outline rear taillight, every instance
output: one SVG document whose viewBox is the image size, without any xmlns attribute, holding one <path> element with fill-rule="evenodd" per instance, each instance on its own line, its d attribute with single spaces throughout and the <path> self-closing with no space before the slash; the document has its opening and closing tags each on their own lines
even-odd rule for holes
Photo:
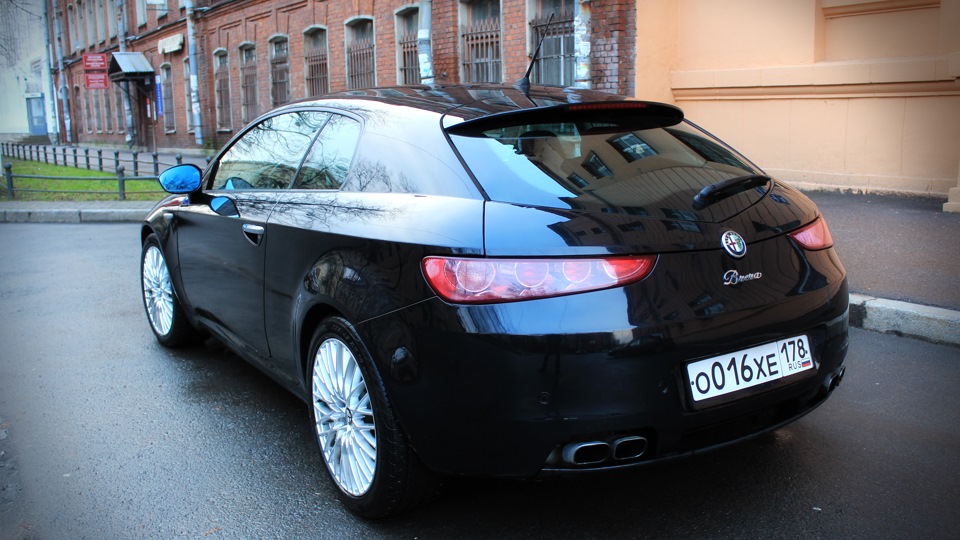
<svg viewBox="0 0 960 540">
<path fill-rule="evenodd" d="M 657 259 L 656 255 L 617 257 L 582 259 L 514 259 L 480 258 L 427 257 L 422 262 L 423 273 L 431 288 L 444 300 L 453 303 L 466 303 L 470 304 L 508 302 L 573 294 L 625 285 L 644 279 L 652 270 Z"/>
<path fill-rule="evenodd" d="M 822 215 L 808 225 L 796 231 L 789 233 L 789 236 L 803 247 L 809 250 L 816 250 L 823 249 L 833 246 L 833 241 L 832 236 Z"/>
</svg>

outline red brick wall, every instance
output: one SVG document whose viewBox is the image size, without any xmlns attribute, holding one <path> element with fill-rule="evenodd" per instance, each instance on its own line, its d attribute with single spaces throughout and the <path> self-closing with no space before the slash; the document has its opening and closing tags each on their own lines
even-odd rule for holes
<svg viewBox="0 0 960 540">
<path fill-rule="evenodd" d="M 374 22 L 377 86 L 388 86 L 397 84 L 397 64 L 395 14 L 400 9 L 418 6 L 417 0 L 235 0 L 224 2 L 213 0 L 194 0 L 197 6 L 211 9 L 197 14 L 196 22 L 199 90 L 204 138 L 207 148 L 217 148 L 242 127 L 239 46 L 245 42 L 254 42 L 257 52 L 259 109 L 261 113 L 270 109 L 270 37 L 277 35 L 287 36 L 289 45 L 291 97 L 297 99 L 305 96 L 303 31 L 312 26 L 326 27 L 329 50 L 329 85 L 332 92 L 346 90 L 345 23 L 357 17 L 372 18 Z M 149 11 L 147 25 L 137 27 L 133 0 L 127 0 L 129 42 L 128 51 L 143 52 L 157 73 L 162 63 L 170 63 L 172 68 L 176 130 L 166 133 L 160 118 L 140 142 L 160 149 L 197 148 L 194 134 L 187 131 L 187 112 L 189 108 L 184 91 L 183 60 L 188 56 L 185 13 L 177 7 L 177 0 L 168 0 L 170 8 L 167 15 L 158 19 L 155 11 Z M 636 20 L 635 0 L 593 0 L 591 25 L 592 41 L 591 71 L 594 89 L 632 95 L 634 91 Z M 453 83 L 460 81 L 459 37 L 459 2 L 455 0 L 434 0 L 432 37 L 435 76 L 438 82 Z M 529 29 L 527 18 L 527 0 L 501 0 L 503 81 L 510 84 L 522 76 L 529 62 Z M 222 47 L 229 56 L 232 130 L 217 132 L 213 72 L 213 52 Z M 115 37 L 88 49 L 65 51 L 72 98 L 74 83 L 82 86 L 83 76 L 80 55 L 85 52 L 113 52 L 119 49 Z M 122 145 L 125 137 L 114 129 L 112 133 L 80 130 L 75 139 L 81 145 Z M 158 41 L 176 34 L 184 35 L 184 46 L 180 51 L 164 54 L 158 53 Z M 71 103 L 75 126 L 83 126 L 76 103 Z M 49 0 L 64 10 L 65 0 Z M 68 33 L 71 25 L 62 20 L 63 32 Z"/>
<path fill-rule="evenodd" d="M 636 27 L 636 0 L 604 0 L 592 2 L 591 31 L 592 36 L 591 49 L 591 75 L 594 89 L 614 93 L 633 95 L 635 91 Z"/>
</svg>

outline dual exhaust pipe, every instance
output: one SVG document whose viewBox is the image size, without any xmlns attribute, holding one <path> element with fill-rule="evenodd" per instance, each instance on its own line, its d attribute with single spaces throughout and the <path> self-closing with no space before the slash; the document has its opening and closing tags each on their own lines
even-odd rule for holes
<svg viewBox="0 0 960 540">
<path fill-rule="evenodd" d="M 608 460 L 619 461 L 626 461 L 641 457 L 647 449 L 648 442 L 646 438 L 639 436 L 625 436 L 606 441 L 593 441 L 570 443 L 562 448 L 562 461 L 569 465 L 583 466 L 600 464 Z"/>
</svg>

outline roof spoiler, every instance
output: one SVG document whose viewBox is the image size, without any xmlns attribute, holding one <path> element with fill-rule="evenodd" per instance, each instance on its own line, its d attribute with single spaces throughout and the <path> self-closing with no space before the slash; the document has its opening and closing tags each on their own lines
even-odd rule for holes
<svg viewBox="0 0 960 540">
<path fill-rule="evenodd" d="M 663 103 L 625 100 L 620 101 L 575 103 L 515 110 L 480 117 L 462 122 L 446 128 L 448 134 L 475 137 L 483 137 L 485 132 L 510 126 L 564 122 L 577 123 L 580 133 L 586 135 L 669 127 L 680 123 L 684 118 L 682 110 L 677 107 Z"/>
</svg>

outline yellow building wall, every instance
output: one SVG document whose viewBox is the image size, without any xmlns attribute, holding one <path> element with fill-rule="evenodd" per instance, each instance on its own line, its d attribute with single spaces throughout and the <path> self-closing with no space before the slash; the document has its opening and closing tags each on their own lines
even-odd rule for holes
<svg viewBox="0 0 960 540">
<path fill-rule="evenodd" d="M 864 192 L 891 191 L 946 197 L 953 190 L 960 207 L 960 13 L 960 0 L 648 0 L 638 3 L 637 97 L 676 103 L 694 121 L 734 145 L 770 173 L 806 188 L 838 188 Z"/>
</svg>

